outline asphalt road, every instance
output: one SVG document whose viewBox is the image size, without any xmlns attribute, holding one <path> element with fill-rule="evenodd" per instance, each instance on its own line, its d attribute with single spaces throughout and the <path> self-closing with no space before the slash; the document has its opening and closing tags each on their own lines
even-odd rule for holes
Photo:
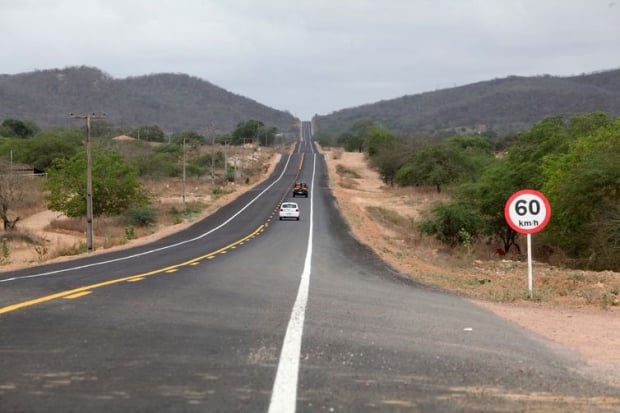
<svg viewBox="0 0 620 413">
<path fill-rule="evenodd" d="M 351 237 L 330 193 L 325 162 L 311 145 L 309 123 L 304 123 L 303 135 L 294 154 L 283 155 L 273 175 L 255 189 L 189 229 L 146 246 L 75 261 L 0 274 L 0 412 L 312 412 L 316 411 L 455 412 L 620 411 L 620 390 L 579 374 L 580 362 L 576 356 L 456 296 L 419 285 L 393 271 Z M 278 203 L 289 199 L 295 179 L 309 182 L 309 198 L 295 198 L 302 210 L 301 221 L 278 221 Z"/>
</svg>

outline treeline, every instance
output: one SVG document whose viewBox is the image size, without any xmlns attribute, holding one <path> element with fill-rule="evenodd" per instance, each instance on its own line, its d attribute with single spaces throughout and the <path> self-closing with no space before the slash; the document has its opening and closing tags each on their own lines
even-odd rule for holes
<svg viewBox="0 0 620 413">
<path fill-rule="evenodd" d="M 136 168 L 139 176 L 151 178 L 179 177 L 180 169 L 179 161 L 183 143 L 187 145 L 195 155 L 199 147 L 206 144 L 231 145 L 241 145 L 247 143 L 252 143 L 262 146 L 286 143 L 288 138 L 280 134 L 275 127 L 266 126 L 263 122 L 253 119 L 238 124 L 233 133 L 205 135 L 200 134 L 193 130 L 185 130 L 167 135 L 158 125 L 142 126 L 131 129 L 117 128 L 103 120 L 91 120 L 90 132 L 95 150 L 100 149 L 111 149 L 120 153 Z M 52 165 L 55 160 L 70 158 L 83 147 L 86 134 L 86 125 L 80 129 L 66 129 L 60 128 L 41 130 L 33 121 L 14 119 L 5 119 L 0 125 L 0 159 L 12 159 L 16 162 L 23 163 L 45 173 Z M 205 171 L 194 166 L 205 162 L 197 156 L 189 160 L 190 173 L 198 176 Z M 117 142 L 112 138 L 123 135 L 133 138 L 134 142 Z"/>
<path fill-rule="evenodd" d="M 549 225 L 537 235 L 536 245 L 544 246 L 545 255 L 551 254 L 565 266 L 598 270 L 620 270 L 620 118 L 613 119 L 601 111 L 567 118 L 560 116 L 548 117 L 527 130 L 496 140 L 477 135 L 456 135 L 439 142 L 398 136 L 371 121 L 359 121 L 348 131 L 323 144 L 335 144 L 350 150 L 367 152 L 370 162 L 380 173 L 385 184 L 405 186 L 432 186 L 438 191 L 447 191 L 451 196 L 449 202 L 435 205 L 419 223 L 418 227 L 421 232 L 432 235 L 444 243 L 453 246 L 474 242 L 501 242 L 503 252 L 519 249 L 519 234 L 509 227 L 504 218 L 504 206 L 510 195 L 521 189 L 536 189 L 545 194 L 551 203 L 552 215 Z"/>
<path fill-rule="evenodd" d="M 153 213 L 146 209 L 151 202 L 151 198 L 140 182 L 139 178 L 155 180 L 168 178 L 209 176 L 219 186 L 237 179 L 247 179 L 253 173 L 243 160 L 230 158 L 230 146 L 250 144 L 254 147 L 287 143 L 274 127 L 265 126 L 261 121 L 249 120 L 238 124 L 233 133 L 204 136 L 192 130 L 181 131 L 168 136 L 157 126 L 144 126 L 128 130 L 115 128 L 102 120 L 92 120 L 90 130 L 92 153 L 94 215 L 116 216 L 136 208 L 142 209 L 138 221 L 149 224 Z M 20 201 L 18 177 L 14 172 L 14 164 L 22 164 L 47 175 L 43 188 L 49 193 L 47 199 L 49 209 L 63 213 L 70 217 L 81 217 L 86 215 L 86 142 L 87 131 L 83 129 L 56 129 L 42 130 L 33 122 L 16 119 L 5 119 L 0 125 L 0 218 L 3 222 L 5 230 L 13 230 L 19 217 L 14 213 Z M 118 141 L 112 138 L 125 134 L 135 139 Z M 211 145 L 208 150 L 202 150 L 203 145 Z M 243 167 L 240 171 L 237 166 L 239 162 Z"/>
</svg>

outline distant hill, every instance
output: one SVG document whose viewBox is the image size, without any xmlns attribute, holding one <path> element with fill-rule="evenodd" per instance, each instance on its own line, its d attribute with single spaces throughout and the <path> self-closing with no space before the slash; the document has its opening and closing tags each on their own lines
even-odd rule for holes
<svg viewBox="0 0 620 413">
<path fill-rule="evenodd" d="M 434 133 L 447 130 L 453 130 L 466 132 L 491 130 L 499 134 L 527 129 L 532 125 L 547 116 L 558 115 L 570 115 L 603 111 L 616 118 L 620 113 L 620 69 L 570 77 L 539 76 L 533 77 L 521 77 L 513 76 L 415 95 L 408 95 L 398 98 L 337 111 L 325 116 L 317 116 L 313 119 L 315 130 L 326 133 L 337 133 L 348 129 L 357 120 L 370 118 L 392 130 L 402 132 Z"/>
<path fill-rule="evenodd" d="M 68 113 L 106 113 L 108 122 L 116 126 L 135 127 L 149 125 L 156 125 L 166 132 L 172 132 L 189 129 L 204 133 L 210 130 L 229 133 L 241 122 L 256 118 L 269 126 L 274 126 L 286 133 L 298 120 L 289 113 L 270 108 L 253 100 L 231 93 L 204 80 L 183 74 L 156 74 L 120 79 L 116 79 L 95 68 L 82 66 L 62 69 L 44 70 L 12 75 L 0 75 L 0 121 L 9 118 L 34 121 L 39 127 L 75 127 L 77 122 L 69 117 Z"/>
</svg>

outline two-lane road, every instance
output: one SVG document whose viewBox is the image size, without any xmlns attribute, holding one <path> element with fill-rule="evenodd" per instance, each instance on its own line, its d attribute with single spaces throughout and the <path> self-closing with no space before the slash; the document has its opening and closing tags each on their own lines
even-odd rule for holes
<svg viewBox="0 0 620 413">
<path fill-rule="evenodd" d="M 620 411 L 619 390 L 590 380 L 578 373 L 579 363 L 574 355 L 553 350 L 545 341 L 458 297 L 418 285 L 396 274 L 350 236 L 331 195 L 324 159 L 314 151 L 309 123 L 304 122 L 298 148 L 292 155 L 283 155 L 273 175 L 257 188 L 191 228 L 148 246 L 70 262 L 0 274 L 0 412 L 167 412 L 420 411 Z M 276 209 L 282 200 L 291 199 L 291 186 L 297 178 L 310 184 L 309 198 L 296 198 L 302 211 L 301 221 L 278 221 Z"/>
</svg>

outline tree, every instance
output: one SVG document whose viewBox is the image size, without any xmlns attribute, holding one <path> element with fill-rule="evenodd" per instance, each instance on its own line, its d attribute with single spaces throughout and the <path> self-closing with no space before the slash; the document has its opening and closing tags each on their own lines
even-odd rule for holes
<svg viewBox="0 0 620 413">
<path fill-rule="evenodd" d="M 394 181 L 402 186 L 417 185 L 430 185 L 435 186 L 438 193 L 441 192 L 442 186 L 457 181 L 459 177 L 467 172 L 465 159 L 460 152 L 450 145 L 444 144 L 433 144 L 426 147 L 414 154 L 412 159 L 405 164 L 396 174 Z"/>
<path fill-rule="evenodd" d="M 507 148 L 505 156 L 486 165 L 480 176 L 474 182 L 461 185 L 456 192 L 458 200 L 477 210 L 484 222 L 484 230 L 487 235 L 498 238 L 503 242 L 503 248 L 507 253 L 513 245 L 519 250 L 517 242 L 518 235 L 506 222 L 504 215 L 504 208 L 506 200 L 517 190 L 528 188 L 541 190 L 545 179 L 542 173 L 543 159 L 554 154 L 560 154 L 566 152 L 571 141 L 575 139 L 568 130 L 562 117 L 549 117 L 534 125 L 530 130 L 511 137 L 512 144 Z M 557 219 L 555 211 L 553 221 Z"/>
<path fill-rule="evenodd" d="M 262 126 L 264 127 L 259 128 L 258 135 L 259 144 L 266 147 L 272 145 L 275 141 L 277 133 L 277 128 L 273 127 L 268 127 Z"/>
<path fill-rule="evenodd" d="M 337 143 L 342 146 L 345 150 L 352 152 L 362 152 L 367 149 L 370 155 L 373 155 L 376 149 L 376 145 L 380 145 L 382 141 L 391 139 L 391 133 L 377 125 L 372 119 L 362 119 L 355 122 L 348 131 L 343 132 L 337 139 Z M 375 146 L 368 148 L 368 145 L 372 141 Z"/>
<path fill-rule="evenodd" d="M 28 164 L 39 170 L 46 171 L 55 159 L 64 159 L 72 157 L 83 145 L 84 138 L 81 132 L 77 130 L 53 130 L 39 133 L 33 138 L 25 141 L 18 150 L 16 159 L 20 161 Z"/>
<path fill-rule="evenodd" d="M 165 134 L 158 125 L 154 125 L 152 126 L 142 126 L 134 130 L 130 134 L 130 136 L 136 139 L 147 141 L 156 142 L 165 142 Z"/>
<path fill-rule="evenodd" d="M 413 149 L 403 139 L 389 138 L 384 139 L 380 138 L 369 142 L 369 151 L 371 147 L 373 154 L 370 158 L 370 162 L 373 167 L 377 168 L 381 176 L 383 182 L 391 186 L 394 184 L 395 177 L 398 172 L 412 155 Z"/>
<path fill-rule="evenodd" d="M 12 174 L 8 166 L 3 164 L 1 168 L 2 172 L 0 176 L 0 218 L 3 223 L 3 229 L 6 231 L 14 230 L 16 223 L 20 220 L 19 216 L 12 217 L 11 210 L 16 209 L 16 205 L 21 198 L 23 198 L 23 191 L 17 176 Z"/>
<path fill-rule="evenodd" d="M 177 177 L 181 176 L 182 172 L 182 168 L 179 164 L 180 152 L 169 152 L 156 150 L 154 153 L 149 153 L 142 157 L 136 158 L 132 161 L 132 163 L 136 169 L 138 176 L 143 177 L 147 177 L 155 179 Z"/>
<path fill-rule="evenodd" d="M 513 245 L 520 251 L 519 245 L 515 244 L 519 234 L 507 224 L 504 214 L 504 207 L 507 199 L 517 190 L 523 188 L 520 182 L 521 178 L 517 170 L 509 163 L 504 160 L 498 160 L 491 165 L 487 167 L 480 178 L 474 183 L 462 184 L 457 190 L 457 199 L 463 204 L 467 205 L 481 217 L 482 227 L 482 232 L 494 238 L 502 240 L 503 250 L 507 253 Z"/>
<path fill-rule="evenodd" d="M 619 205 L 620 199 L 620 119 L 610 126 L 604 125 L 593 131 L 590 127 L 586 132 L 592 132 L 572 142 L 567 152 L 545 158 L 542 170 L 545 181 L 543 190 L 553 206 L 553 218 L 548 227 L 547 237 L 562 248 L 570 257 L 586 261 L 591 266 L 600 269 L 620 266 L 620 258 L 606 262 L 600 261 L 603 256 L 607 260 L 618 255 L 618 247 L 620 239 Z"/>
<path fill-rule="evenodd" d="M 381 151 L 394 150 L 394 142 L 396 138 L 393 134 L 386 130 L 377 127 L 377 128 L 370 129 L 366 135 L 366 147 L 369 157 L 371 158 Z"/>
<path fill-rule="evenodd" d="M 171 138 L 171 142 L 176 144 L 181 145 L 185 143 L 195 148 L 205 143 L 205 137 L 192 130 L 185 130 L 180 132 L 174 133 Z"/>
<path fill-rule="evenodd" d="M 612 123 L 609 115 L 603 112 L 594 112 L 592 113 L 572 116 L 569 122 L 569 133 L 573 136 L 578 137 L 582 137 L 590 135 L 594 133 L 601 128 L 611 126 Z"/>
<path fill-rule="evenodd" d="M 150 196 L 137 179 L 135 170 L 116 152 L 95 150 L 93 154 L 92 178 L 93 182 L 93 212 L 94 216 L 105 215 L 117 215 L 132 207 L 149 205 Z M 44 187 L 51 192 L 47 199 L 49 209 L 61 212 L 70 217 L 86 216 L 86 156 L 85 151 L 81 151 L 69 159 L 56 159 L 48 171 L 48 179 Z"/>
<path fill-rule="evenodd" d="M 263 122 L 256 120 L 250 120 L 238 124 L 236 128 L 232 134 L 232 145 L 238 145 L 253 141 L 258 139 L 259 132 L 264 126 Z"/>
<path fill-rule="evenodd" d="M 342 146 L 346 151 L 353 152 L 357 151 L 358 152 L 362 152 L 364 148 L 364 139 L 361 137 L 354 134 L 350 132 L 344 132 L 339 135 L 336 141 L 338 145 Z"/>
<path fill-rule="evenodd" d="M 516 142 L 508 148 L 506 157 L 504 159 L 510 164 L 510 168 L 514 169 L 513 173 L 519 177 L 519 184 L 521 188 L 541 189 L 543 182 L 541 171 L 542 159 L 549 154 L 566 152 L 569 142 L 575 139 L 570 135 L 561 116 L 554 117 L 548 117 L 536 124 L 528 131 L 520 134 Z"/>
<path fill-rule="evenodd" d="M 430 212 L 431 218 L 420 223 L 420 231 L 429 235 L 433 235 L 440 241 L 453 247 L 477 237 L 481 227 L 481 217 L 476 213 L 467 205 L 455 201 L 443 204 L 436 205 Z"/>
<path fill-rule="evenodd" d="M 18 120 L 9 118 L 3 121 L 1 125 L 3 128 L 3 133 L 6 133 L 8 138 L 9 137 L 26 138 L 34 136 L 40 129 L 32 122 Z"/>
<path fill-rule="evenodd" d="M 104 120 L 100 119 L 96 119 L 91 121 L 91 136 L 93 137 L 106 138 L 110 138 L 114 136 L 115 132 L 114 126 L 110 123 Z M 87 133 L 85 125 L 82 129 L 84 137 Z"/>
<path fill-rule="evenodd" d="M 481 136 L 461 135 L 455 135 L 447 140 L 448 143 L 458 149 L 465 151 L 471 151 L 489 154 L 489 155 L 493 153 L 493 146 L 489 140 L 489 139 Z"/>
</svg>

